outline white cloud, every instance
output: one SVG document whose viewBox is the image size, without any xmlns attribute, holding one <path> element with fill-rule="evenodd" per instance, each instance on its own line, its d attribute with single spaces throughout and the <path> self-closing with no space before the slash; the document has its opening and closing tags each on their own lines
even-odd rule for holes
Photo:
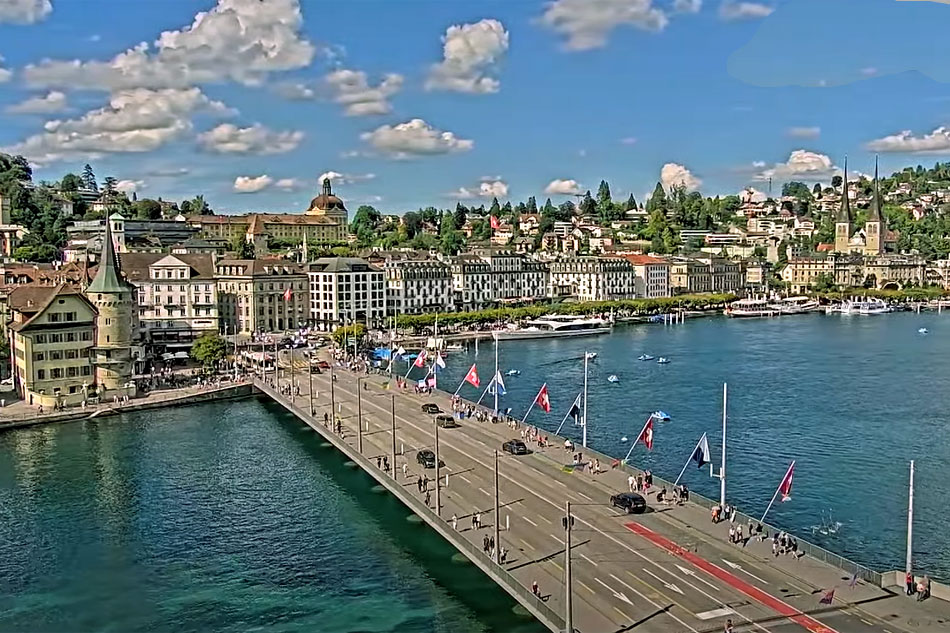
<svg viewBox="0 0 950 633">
<path fill-rule="evenodd" d="M 305 184 L 303 180 L 291 178 L 278 179 L 274 184 L 275 187 L 288 191 L 293 191 L 302 188 Z"/>
<path fill-rule="evenodd" d="M 721 19 L 728 21 L 734 21 L 765 18 L 773 13 L 774 8 L 763 3 L 732 0 L 722 0 L 719 9 L 719 15 Z"/>
<path fill-rule="evenodd" d="M 891 153 L 943 154 L 950 153 L 950 128 L 944 127 L 939 127 L 929 133 L 916 137 L 909 129 L 901 132 L 871 141 L 867 144 L 867 148 L 872 151 Z"/>
<path fill-rule="evenodd" d="M 308 100 L 316 98 L 316 92 L 313 88 L 302 82 L 282 82 L 274 85 L 273 89 L 276 94 L 290 100 Z"/>
<path fill-rule="evenodd" d="M 229 123 L 225 123 L 199 135 L 198 142 L 204 150 L 215 153 L 226 154 L 253 154 L 264 155 L 284 153 L 294 150 L 304 138 L 304 133 L 300 131 L 278 131 L 272 130 L 258 123 L 246 128 L 241 128 Z"/>
<path fill-rule="evenodd" d="M 57 91 L 51 91 L 44 96 L 37 96 L 29 98 L 20 103 L 6 107 L 6 112 L 12 114 L 53 114 L 67 109 L 67 100 L 64 93 Z"/>
<path fill-rule="evenodd" d="M 499 81 L 492 75 L 509 47 L 509 35 L 500 21 L 492 19 L 483 19 L 476 23 L 450 26 L 443 37 L 443 59 L 440 63 L 433 65 L 425 85 L 427 90 L 443 90 L 467 93 L 496 93 L 499 88 Z"/>
<path fill-rule="evenodd" d="M 741 200 L 755 202 L 762 202 L 768 199 L 768 195 L 752 187 L 748 187 L 738 194 Z"/>
<path fill-rule="evenodd" d="M 50 0 L 0 0 L 0 23 L 31 24 L 42 20 L 49 15 L 52 10 L 52 6 Z"/>
<path fill-rule="evenodd" d="M 2 67 L 4 57 L 0 54 L 0 83 L 4 83 L 8 81 L 12 78 L 13 73 L 9 70 Z"/>
<path fill-rule="evenodd" d="M 145 188 L 145 183 L 141 180 L 132 180 L 124 179 L 126 180 L 121 180 L 116 183 L 115 187 L 117 191 L 127 194 L 131 194 L 141 189 Z"/>
<path fill-rule="evenodd" d="M 376 177 L 374 173 L 358 174 L 343 174 L 332 170 L 323 173 L 317 178 L 317 182 L 322 185 L 323 181 L 328 177 L 333 185 L 346 185 L 371 180 Z"/>
<path fill-rule="evenodd" d="M 555 195 L 577 195 L 581 193 L 581 188 L 579 183 L 573 179 L 554 179 L 545 188 L 544 193 Z"/>
<path fill-rule="evenodd" d="M 819 137 L 821 132 L 821 128 L 816 126 L 807 126 L 803 127 L 789 127 L 786 132 L 788 136 L 796 138 L 814 139 Z"/>
<path fill-rule="evenodd" d="M 546 10 L 539 20 L 544 25 L 566 36 L 565 47 L 570 50 L 586 50 L 604 46 L 610 33 L 618 26 L 629 25 L 648 31 L 661 31 L 667 26 L 669 19 L 665 12 L 653 5 L 651 0 L 556 0 L 548 3 Z"/>
<path fill-rule="evenodd" d="M 678 13 L 697 13 L 701 10 L 702 4 L 702 0 L 674 0 L 673 5 L 674 11 Z"/>
<path fill-rule="evenodd" d="M 145 172 L 146 175 L 151 177 L 166 178 L 182 176 L 190 173 L 190 169 L 183 167 L 178 168 L 156 168 Z"/>
<path fill-rule="evenodd" d="M 508 184 L 499 178 L 485 180 L 476 187 L 461 187 L 456 191 L 448 196 L 464 199 L 471 199 L 480 197 L 487 198 L 504 198 L 508 196 L 509 190 Z"/>
<path fill-rule="evenodd" d="M 702 180 L 695 176 L 689 169 L 682 165 L 674 163 L 665 163 L 661 169 L 660 180 L 665 189 L 669 190 L 675 187 L 684 187 L 689 191 L 697 190 L 702 183 Z"/>
<path fill-rule="evenodd" d="M 197 87 L 185 90 L 171 89 L 157 90 L 137 89 L 118 92 L 111 97 L 108 106 L 90 111 L 75 119 L 49 121 L 44 125 L 45 131 L 4 150 L 14 154 L 22 154 L 39 165 L 73 157 L 93 157 L 116 152 L 145 152 L 154 150 L 191 130 L 190 114 L 200 110 L 206 110 L 220 114 L 231 113 L 221 102 L 209 100 Z"/>
<path fill-rule="evenodd" d="M 126 88 L 185 88 L 199 83 L 232 80 L 247 84 L 259 84 L 270 72 L 291 70 L 308 66 L 314 57 L 315 47 L 300 36 L 302 21 L 298 0 L 218 0 L 218 4 L 208 11 L 197 13 L 192 24 L 179 30 L 163 32 L 153 44 L 143 42 L 107 61 L 47 60 L 25 67 L 24 75 L 29 83 L 36 86 L 112 90 Z"/>
<path fill-rule="evenodd" d="M 861 74 L 868 77 L 876 75 L 878 73 L 878 69 L 874 67 L 865 67 L 860 70 Z"/>
<path fill-rule="evenodd" d="M 789 159 L 783 163 L 778 163 L 770 167 L 763 169 L 764 163 L 754 163 L 754 167 L 762 170 L 754 175 L 753 180 L 764 181 L 771 179 L 781 182 L 793 180 L 800 180 L 812 182 L 826 181 L 840 171 L 833 163 L 829 156 L 802 149 L 791 152 Z"/>
<path fill-rule="evenodd" d="M 384 125 L 371 132 L 362 133 L 361 139 L 369 143 L 376 149 L 394 158 L 404 159 L 414 156 L 454 153 L 470 151 L 474 146 L 474 141 L 460 138 L 451 132 L 438 130 L 421 119 L 413 119 L 405 123 L 394 125 Z"/>
<path fill-rule="evenodd" d="M 620 143 L 624 145 L 632 145 L 636 144 L 637 140 L 637 138 L 633 137 L 625 137 L 620 139 Z"/>
<path fill-rule="evenodd" d="M 344 113 L 348 116 L 362 116 L 387 114 L 392 111 L 392 107 L 388 100 L 401 89 L 404 79 L 401 75 L 393 73 L 386 74 L 377 85 L 371 86 L 365 72 L 346 69 L 340 69 L 327 75 L 324 80 L 329 88 L 333 101 L 344 106 Z"/>
<path fill-rule="evenodd" d="M 255 193 L 263 190 L 269 187 L 273 182 L 272 178 L 265 174 L 257 177 L 244 176 L 240 176 L 235 179 L 233 186 L 233 190 L 238 193 Z"/>
</svg>

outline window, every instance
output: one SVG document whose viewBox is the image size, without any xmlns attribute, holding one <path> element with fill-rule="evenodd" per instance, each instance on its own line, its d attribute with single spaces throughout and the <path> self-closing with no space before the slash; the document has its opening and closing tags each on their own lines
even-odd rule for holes
<svg viewBox="0 0 950 633">
<path fill-rule="evenodd" d="M 70 359 L 76 359 L 77 357 L 77 350 L 73 349 L 70 349 L 65 351 L 65 358 L 69 360 Z"/>
<path fill-rule="evenodd" d="M 62 313 L 58 313 L 54 312 L 55 313 L 50 313 L 48 316 L 48 321 L 51 322 L 60 322 L 61 314 Z"/>
<path fill-rule="evenodd" d="M 81 373 L 83 376 L 87 376 L 91 375 L 91 367 L 87 365 L 81 368 Z"/>
<path fill-rule="evenodd" d="M 74 332 L 69 332 L 65 333 L 65 341 L 68 342 L 75 342 L 76 340 L 76 333 Z"/>
<path fill-rule="evenodd" d="M 80 333 L 80 340 L 83 341 L 90 341 L 92 338 L 91 334 L 93 333 L 90 331 L 84 331 Z"/>
<path fill-rule="evenodd" d="M 75 312 L 66 312 L 68 313 L 64 313 L 65 319 L 65 321 L 75 321 L 76 319 L 77 313 Z"/>
<path fill-rule="evenodd" d="M 40 380 L 45 380 L 45 375 L 46 373 L 44 369 L 38 369 L 37 372 L 37 379 Z"/>
<path fill-rule="evenodd" d="M 77 369 L 75 366 L 71 366 L 66 368 L 66 374 L 68 378 L 75 378 L 77 375 Z"/>
<path fill-rule="evenodd" d="M 53 368 L 51 371 L 51 378 L 54 379 L 59 379 L 63 377 L 63 369 L 61 368 Z"/>
<path fill-rule="evenodd" d="M 47 336 L 44 334 L 37 334 L 34 338 L 34 343 L 39 344 L 45 344 L 47 341 Z"/>
<path fill-rule="evenodd" d="M 36 361 L 43 361 L 45 358 L 45 354 L 42 352 L 35 352 L 33 356 L 33 360 Z"/>
<path fill-rule="evenodd" d="M 49 342 L 52 343 L 61 343 L 62 341 L 62 334 L 57 333 L 53 333 L 49 335 Z"/>
</svg>

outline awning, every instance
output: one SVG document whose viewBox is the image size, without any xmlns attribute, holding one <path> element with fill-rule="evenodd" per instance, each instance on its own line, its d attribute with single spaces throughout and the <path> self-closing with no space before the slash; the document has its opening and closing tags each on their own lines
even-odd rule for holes
<svg viewBox="0 0 950 633">
<path fill-rule="evenodd" d="M 161 355 L 162 360 L 169 360 L 173 359 L 175 355 L 172 353 L 166 352 Z"/>
<path fill-rule="evenodd" d="M 181 351 L 174 353 L 174 358 L 177 359 L 187 359 L 190 357 L 189 356 L 188 352 Z"/>
</svg>

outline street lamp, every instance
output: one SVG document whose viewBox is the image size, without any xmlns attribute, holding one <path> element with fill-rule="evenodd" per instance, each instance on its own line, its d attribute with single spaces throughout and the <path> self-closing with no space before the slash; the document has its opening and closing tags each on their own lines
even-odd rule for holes
<svg viewBox="0 0 950 633">
<path fill-rule="evenodd" d="M 361 396 L 363 384 L 362 383 L 366 377 L 362 377 L 357 379 L 358 395 L 358 451 L 361 455 L 363 451 L 362 444 L 362 438 L 363 430 L 362 417 Z M 393 469 L 395 469 L 395 461 L 393 464 Z"/>
</svg>

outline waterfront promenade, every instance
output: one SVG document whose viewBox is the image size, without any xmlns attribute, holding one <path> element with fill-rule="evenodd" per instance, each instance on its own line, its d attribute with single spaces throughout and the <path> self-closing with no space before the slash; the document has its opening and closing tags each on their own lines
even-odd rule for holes
<svg viewBox="0 0 950 633">
<path fill-rule="evenodd" d="M 460 428 L 439 430 L 439 457 L 443 461 L 440 520 L 434 513 L 436 495 L 433 481 L 429 483 L 429 508 L 423 505 L 426 495 L 416 487 L 421 473 L 434 477 L 433 469 L 423 470 L 415 458 L 420 449 L 434 450 L 434 422 L 420 407 L 429 401 L 451 411 L 449 395 L 422 396 L 384 388 L 385 376 L 363 376 L 336 369 L 337 380 L 331 394 L 329 373 L 312 376 L 314 417 L 311 417 L 307 375 L 295 376 L 301 392 L 292 410 L 389 489 L 554 631 L 564 629 L 565 599 L 565 504 L 570 501 L 574 521 L 571 550 L 573 627 L 583 633 L 599 631 L 720 632 L 729 617 L 739 631 L 810 631 L 814 633 L 880 631 L 950 631 L 950 604 L 933 598 L 921 603 L 902 595 L 899 588 L 881 589 L 878 575 L 869 572 L 852 587 L 851 572 L 808 557 L 772 557 L 770 543 L 751 542 L 745 548 L 727 543 L 728 523 L 710 524 L 708 512 L 698 505 L 662 506 L 649 495 L 650 513 L 627 516 L 607 506 L 608 495 L 625 490 L 627 473 L 610 469 L 610 462 L 601 455 L 601 475 L 564 471 L 572 456 L 562 448 L 563 439 L 550 437 L 555 446 L 516 457 L 499 452 L 503 441 L 520 435 L 505 425 L 463 420 Z M 481 552 L 484 537 L 496 535 L 494 451 L 498 450 L 499 544 L 508 551 L 507 560 L 499 566 Z M 322 425 L 333 401 L 343 426 L 343 438 Z M 287 408 L 292 403 L 260 380 L 256 385 Z M 394 461 L 395 478 L 376 467 L 378 457 Z M 831 604 L 819 603 L 831 588 L 836 590 Z M 537 581 L 542 600 L 535 600 L 529 588 Z M 483 528 L 473 529 L 471 517 L 479 512 Z M 364 420 L 362 438 L 357 433 L 357 418 Z M 451 516 L 458 517 L 458 528 L 453 530 Z M 281 375 L 281 384 L 289 384 L 288 376 Z"/>
</svg>

